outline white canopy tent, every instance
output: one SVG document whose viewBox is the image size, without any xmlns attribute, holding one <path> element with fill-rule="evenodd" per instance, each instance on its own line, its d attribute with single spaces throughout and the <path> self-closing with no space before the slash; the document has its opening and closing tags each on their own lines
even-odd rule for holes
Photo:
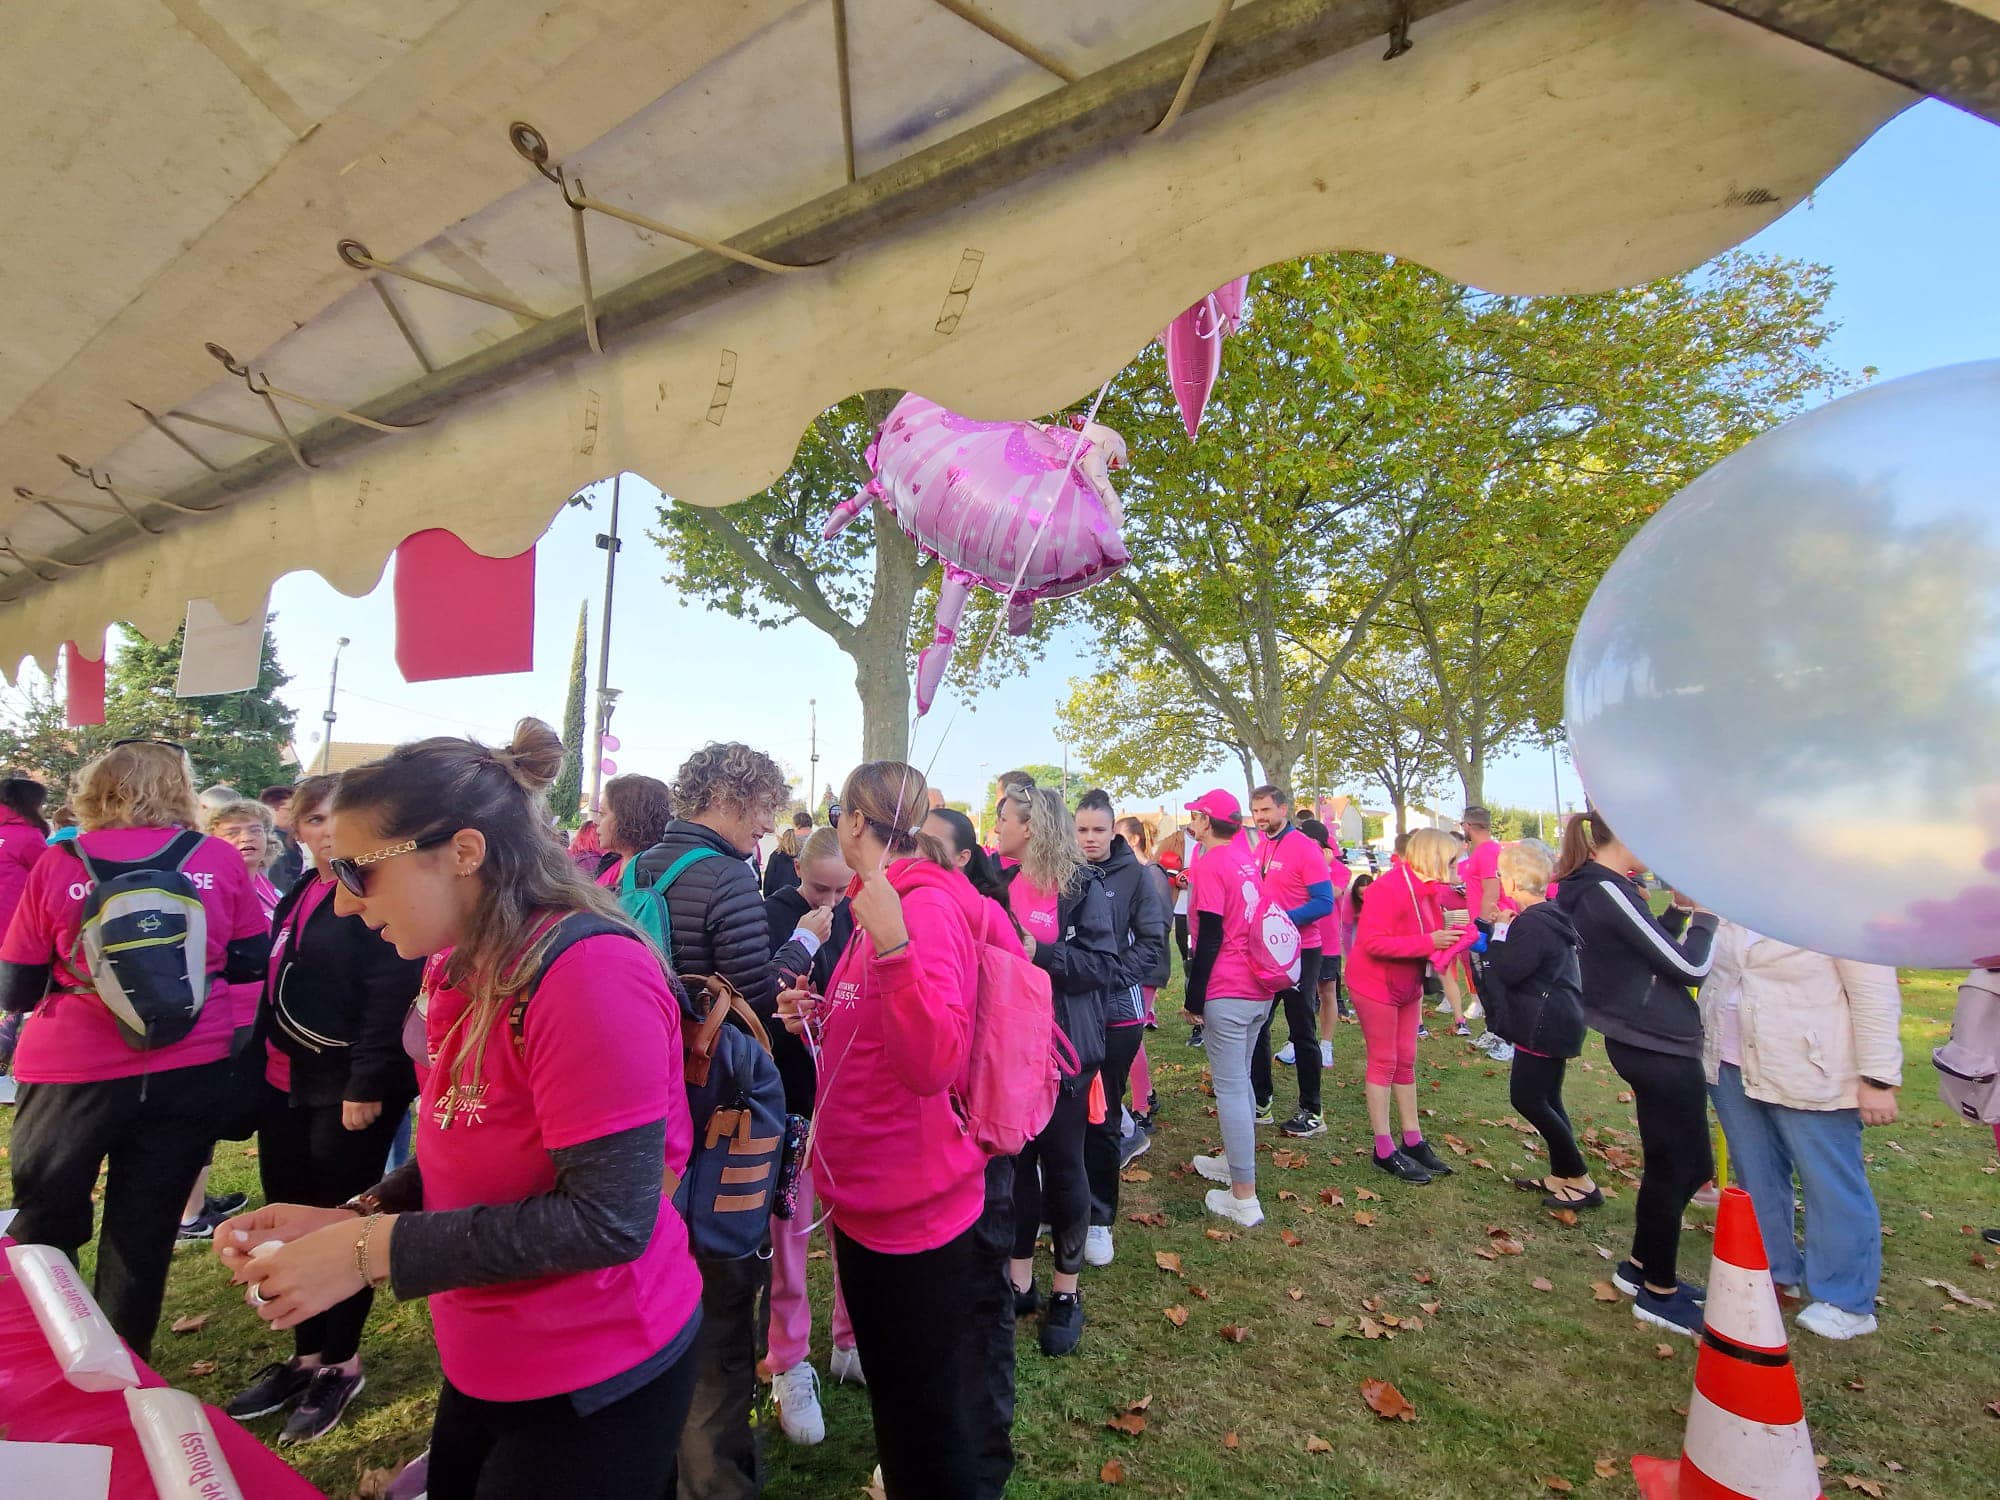
<svg viewBox="0 0 2000 1500">
<path fill-rule="evenodd" d="M 1644 0 L 1236 0 L 1141 0 L 52 0 L 11 17 L 0 91 L 15 147 L 0 166 L 11 213 L 1 224 L 0 666 L 96 640 L 117 619 L 164 639 L 199 599 L 242 621 L 282 573 L 309 568 L 358 595 L 411 531 L 444 526 L 489 555 L 522 551 L 574 489 L 618 470 L 637 471 L 682 502 L 729 504 L 780 474 L 813 414 L 858 389 L 905 386 L 981 417 L 1041 414 L 1123 365 L 1174 313 L 1234 274 L 1315 249 L 1354 248 L 1400 253 L 1481 286 L 1523 293 L 1599 289 L 1681 271 L 1748 237 L 1801 199 L 1975 37 L 1999 35 L 2000 0 L 1810 9 L 1939 14 L 1961 29 L 1943 41 L 1916 30 L 1795 39 L 1729 14 L 1789 7 Z M 517 148 L 541 138 L 545 172 Z"/>
</svg>

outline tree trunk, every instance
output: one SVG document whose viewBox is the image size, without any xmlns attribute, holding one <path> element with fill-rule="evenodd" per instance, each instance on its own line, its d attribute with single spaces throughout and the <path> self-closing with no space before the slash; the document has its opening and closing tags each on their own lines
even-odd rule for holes
<svg viewBox="0 0 2000 1500">
<path fill-rule="evenodd" d="M 845 648 L 855 663 L 855 681 L 863 717 L 862 758 L 866 761 L 904 759 L 908 753 L 910 686 L 901 649 L 891 652 L 869 649 L 869 640 L 865 636 Z"/>
<path fill-rule="evenodd" d="M 1407 825 L 1407 801 L 1405 795 L 1399 788 L 1389 787 L 1394 819 L 1392 835 L 1399 836 L 1409 831 Z"/>
</svg>

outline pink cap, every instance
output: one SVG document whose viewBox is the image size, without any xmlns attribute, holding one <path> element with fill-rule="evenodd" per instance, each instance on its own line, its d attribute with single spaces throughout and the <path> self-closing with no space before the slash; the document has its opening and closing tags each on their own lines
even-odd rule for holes
<svg viewBox="0 0 2000 1500">
<path fill-rule="evenodd" d="M 1241 822 L 1241 810 L 1238 800 L 1227 790 L 1217 788 L 1206 792 L 1186 805 L 1188 811 L 1198 811 L 1229 822 Z"/>
</svg>

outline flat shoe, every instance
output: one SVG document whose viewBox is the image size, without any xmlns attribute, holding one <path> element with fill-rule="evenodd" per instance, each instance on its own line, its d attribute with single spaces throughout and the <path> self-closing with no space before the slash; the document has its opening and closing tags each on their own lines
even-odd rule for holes
<svg viewBox="0 0 2000 1500">
<path fill-rule="evenodd" d="M 1558 1193 L 1550 1193 L 1542 1198 L 1543 1205 L 1553 1210 L 1567 1209 L 1588 1209 L 1601 1207 L 1605 1201 L 1601 1188 L 1594 1188 L 1587 1193 L 1576 1197 L 1565 1197 Z"/>
</svg>

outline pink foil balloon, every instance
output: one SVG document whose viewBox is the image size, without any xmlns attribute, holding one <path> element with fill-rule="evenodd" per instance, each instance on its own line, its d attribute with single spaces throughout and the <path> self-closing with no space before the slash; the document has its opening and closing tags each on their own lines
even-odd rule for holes
<svg viewBox="0 0 2000 1500">
<path fill-rule="evenodd" d="M 1077 430 L 1028 422 L 973 421 L 911 392 L 892 411 L 865 457 L 876 478 L 833 512 L 822 533 L 830 539 L 856 518 L 872 498 L 882 500 L 906 535 L 945 567 L 933 643 L 919 657 L 916 688 L 919 713 L 928 711 L 956 641 L 958 625 L 972 586 L 980 586 L 1010 597 L 1008 620 L 1010 634 L 1029 630 L 1035 600 L 1067 596 L 1107 577 L 1129 561 L 1121 535 L 1122 513 L 1108 473 L 1126 465 L 1126 447 L 1118 433 L 1092 422 Z"/>
<path fill-rule="evenodd" d="M 1243 322 L 1248 280 L 1246 275 L 1224 285 L 1176 317 L 1161 334 L 1172 389 L 1190 439 L 1194 439 L 1220 369 L 1223 339 L 1238 329 Z"/>
</svg>

